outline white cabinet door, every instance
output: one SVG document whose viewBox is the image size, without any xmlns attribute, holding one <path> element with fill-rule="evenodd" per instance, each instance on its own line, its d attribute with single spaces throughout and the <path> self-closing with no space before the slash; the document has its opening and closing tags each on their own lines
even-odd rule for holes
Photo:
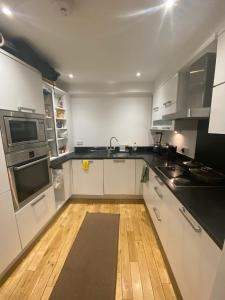
<svg viewBox="0 0 225 300">
<path fill-rule="evenodd" d="M 218 247 L 204 231 L 202 233 L 201 242 L 201 246 L 200 267 L 200 275 L 199 283 L 200 281 L 199 287 L 198 300 L 209 300 L 212 293 L 216 277 L 217 272 L 218 272 L 221 259 L 222 255 L 222 252 Z M 213 298 L 216 299 L 218 298 Z"/>
<path fill-rule="evenodd" d="M 74 160 L 72 161 L 73 183 L 73 194 L 78 195 L 103 195 L 103 160 L 90 160 L 89 170 L 84 170 L 82 167 L 82 160 Z"/>
<path fill-rule="evenodd" d="M 180 290 L 182 289 L 183 279 L 182 253 L 183 237 L 183 220 L 181 214 L 179 210 L 181 206 L 175 198 L 171 196 L 172 201 L 171 204 L 170 208 L 168 212 L 169 213 L 168 220 L 169 218 L 168 227 L 168 234 L 169 238 L 168 243 L 166 254 L 170 264 L 172 270 L 175 277 Z"/>
<path fill-rule="evenodd" d="M 225 111 L 225 83 L 224 83 L 213 88 L 212 100 L 210 117 L 209 128 L 209 133 L 212 133 L 225 134 L 225 117 L 224 119 Z"/>
<path fill-rule="evenodd" d="M 63 164 L 64 186 L 65 200 L 65 201 L 69 199 L 71 197 L 72 193 L 71 185 L 72 171 L 72 162 L 70 161 L 68 161 Z"/>
<path fill-rule="evenodd" d="M 54 192 L 52 186 L 50 188 L 37 197 L 31 202 L 25 206 L 16 213 L 16 217 L 22 246 L 24 248 L 35 236 L 52 217 L 56 210 Z"/>
<path fill-rule="evenodd" d="M 1 177 L 0 184 L 0 194 L 4 192 L 9 190 L 10 188 L 9 182 L 7 169 L 6 166 L 5 156 L 3 148 L 1 133 L 0 136 L 0 179 Z"/>
<path fill-rule="evenodd" d="M 2 74 L 1 79 L 0 100 L 0 108 L 10 110 L 18 110 L 18 107 L 23 107 L 29 109 L 34 109 L 36 113 L 44 114 L 44 101 L 42 91 L 42 81 L 41 74 L 37 71 L 9 56 L 4 53 L 0 52 L 0 74 Z"/>
<path fill-rule="evenodd" d="M 104 194 L 111 195 L 135 195 L 135 160 L 131 159 L 107 159 L 109 160 L 104 160 Z"/>
<path fill-rule="evenodd" d="M 168 115 L 166 114 L 176 113 L 177 109 L 178 83 L 178 74 L 177 74 L 174 76 L 165 83 L 164 88 L 164 98 L 162 102 L 163 105 L 162 110 L 162 115 Z"/>
<path fill-rule="evenodd" d="M 190 214 L 185 210 L 181 210 L 183 215 L 183 235 L 182 254 L 183 276 L 183 280 L 181 288 L 182 295 L 185 300 L 194 299 L 192 300 L 199 299 L 198 295 L 201 291 L 199 290 L 200 280 L 200 261 L 202 253 L 201 252 L 201 240 L 202 236 L 201 232 L 197 231 L 200 227 Z"/>
<path fill-rule="evenodd" d="M 7 267 L 16 257 L 20 253 L 21 249 L 22 251 L 18 232 L 11 195 L 10 191 L 0 194 L 0 239 L 1 243 L 0 250 L 0 273 L 2 273 Z"/>
<path fill-rule="evenodd" d="M 155 173 L 151 170 L 150 171 L 150 183 L 151 181 L 150 189 L 152 209 L 151 215 L 160 239 L 165 251 L 167 251 L 168 237 L 168 231 L 169 213 L 168 211 L 171 204 L 170 205 L 169 191 L 166 187 L 165 185 Z"/>
<path fill-rule="evenodd" d="M 136 167 L 136 177 L 135 190 L 135 194 L 137 195 L 141 195 L 139 196 L 143 195 L 143 184 L 141 182 L 142 173 L 144 165 L 144 161 L 142 159 L 138 159 L 135 161 Z"/>
<path fill-rule="evenodd" d="M 214 86 L 225 82 L 225 32 L 218 37 L 217 52 L 216 64 L 214 82 Z"/>
</svg>

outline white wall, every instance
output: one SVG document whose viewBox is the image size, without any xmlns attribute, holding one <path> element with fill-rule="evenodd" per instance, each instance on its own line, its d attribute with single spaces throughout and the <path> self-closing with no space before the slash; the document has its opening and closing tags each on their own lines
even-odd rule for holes
<svg viewBox="0 0 225 300">
<path fill-rule="evenodd" d="M 165 132 L 162 141 L 176 146 L 177 146 L 177 152 L 184 154 L 187 156 L 191 158 L 194 158 L 195 156 L 196 142 L 197 134 L 197 129 L 192 129 L 194 130 L 183 130 L 177 133 L 171 132 Z M 185 148 L 185 153 L 182 153 L 181 149 L 184 148 Z"/>
<path fill-rule="evenodd" d="M 114 96 L 107 95 L 103 96 L 88 96 L 84 97 L 72 96 L 72 114 L 73 118 L 72 122 L 73 126 L 73 142 L 76 147 L 78 141 L 83 141 L 83 146 L 108 146 L 109 144 L 110 137 L 115 136 L 118 138 L 121 145 L 131 145 L 135 142 L 140 146 L 147 146 L 152 144 L 153 140 L 149 129 L 151 122 L 151 110 L 152 96 Z"/>
</svg>

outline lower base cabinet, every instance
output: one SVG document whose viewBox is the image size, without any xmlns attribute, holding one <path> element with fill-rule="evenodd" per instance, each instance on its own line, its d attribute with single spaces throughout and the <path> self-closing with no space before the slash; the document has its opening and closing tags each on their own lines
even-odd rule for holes
<svg viewBox="0 0 225 300">
<path fill-rule="evenodd" d="M 12 192 L 8 191 L 0 194 L 0 239 L 1 243 L 0 248 L 0 274 L 5 270 L 21 251 L 21 246 L 15 217 L 11 193 Z"/>
<path fill-rule="evenodd" d="M 184 300 L 209 300 L 211 294 L 222 252 L 218 247 L 190 214 L 175 197 L 155 173 L 151 169 L 148 183 L 143 184 L 143 196 L 163 247 L 171 267 Z"/>
<path fill-rule="evenodd" d="M 18 226 L 19 233 L 22 245 L 24 249 L 35 236 L 46 224 L 54 214 L 56 210 L 55 199 L 54 194 L 53 187 L 51 187 L 38 196 L 28 204 L 22 208 L 16 213 L 16 217 Z"/>
<path fill-rule="evenodd" d="M 89 168 L 88 170 L 84 170 L 82 164 L 82 160 L 73 160 L 72 163 L 73 182 L 72 187 L 72 191 L 74 195 L 103 195 L 103 160 L 89 160 Z"/>
<path fill-rule="evenodd" d="M 104 160 L 104 194 L 109 195 L 135 195 L 136 191 L 135 190 L 136 177 L 135 166 L 135 160 L 133 159 L 107 159 L 109 160 Z"/>
</svg>

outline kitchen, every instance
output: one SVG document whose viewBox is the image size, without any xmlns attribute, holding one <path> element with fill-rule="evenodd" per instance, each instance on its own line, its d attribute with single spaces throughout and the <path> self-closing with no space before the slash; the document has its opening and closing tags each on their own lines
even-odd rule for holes
<svg viewBox="0 0 225 300">
<path fill-rule="evenodd" d="M 162 0 L 105 2 L 101 0 L 87 1 L 60 0 L 22 1 L 9 0 L 0 3 L 0 178 L 0 299 L 115 299 L 119 300 L 148 299 L 221 300 L 225 298 L 224 278 L 225 238 L 225 164 L 223 156 L 225 148 L 225 107 L 223 99 L 225 94 L 225 4 L 223 0 L 205 1 Z"/>
</svg>

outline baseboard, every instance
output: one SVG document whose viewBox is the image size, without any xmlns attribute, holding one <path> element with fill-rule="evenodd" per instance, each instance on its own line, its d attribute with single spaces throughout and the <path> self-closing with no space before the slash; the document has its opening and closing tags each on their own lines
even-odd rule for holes
<svg viewBox="0 0 225 300">
<path fill-rule="evenodd" d="M 143 200 L 143 196 L 141 195 L 73 195 L 72 194 L 71 199 L 84 199 L 89 200 L 87 199 L 94 200 L 98 199 L 105 200 L 109 199 L 112 200 Z"/>
</svg>

